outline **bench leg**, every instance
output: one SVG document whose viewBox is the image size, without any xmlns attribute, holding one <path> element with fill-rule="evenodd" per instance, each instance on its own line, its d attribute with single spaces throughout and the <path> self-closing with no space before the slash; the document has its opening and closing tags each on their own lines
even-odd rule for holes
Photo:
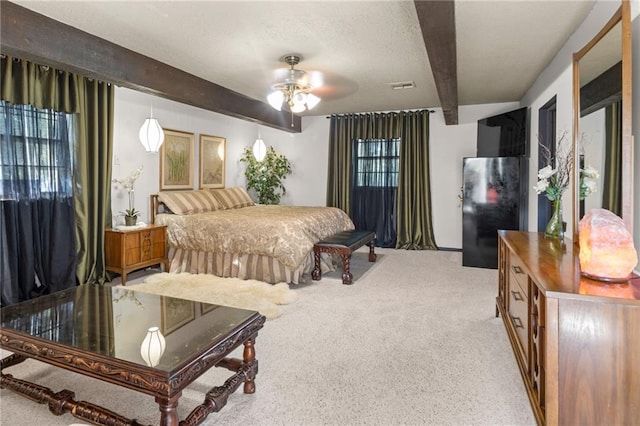
<svg viewBox="0 0 640 426">
<path fill-rule="evenodd" d="M 343 254 L 342 257 L 343 263 L 343 267 L 342 282 L 347 285 L 352 284 L 353 280 L 353 276 L 350 272 L 350 265 L 351 255 L 349 254 Z"/>
<path fill-rule="evenodd" d="M 314 251 L 314 268 L 312 272 L 312 280 L 316 280 L 316 281 L 321 279 L 321 269 L 320 265 L 321 259 L 321 253 L 318 251 Z"/>
<path fill-rule="evenodd" d="M 369 262 L 376 262 L 377 258 L 377 256 L 374 251 L 375 245 L 375 239 L 366 244 L 369 246 L 369 254 L 368 258 Z"/>
</svg>

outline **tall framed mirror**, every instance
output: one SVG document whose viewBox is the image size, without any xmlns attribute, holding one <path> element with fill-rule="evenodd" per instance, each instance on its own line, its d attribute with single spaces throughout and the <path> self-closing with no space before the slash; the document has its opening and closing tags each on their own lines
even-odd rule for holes
<svg viewBox="0 0 640 426">
<path fill-rule="evenodd" d="M 633 234 L 633 164 L 632 151 L 631 50 L 631 29 L 629 0 L 623 0 L 619 9 L 595 37 L 573 56 L 573 98 L 574 118 L 573 141 L 574 155 L 573 198 L 573 242 L 578 243 L 578 224 L 581 217 L 592 208 L 605 208 L 622 217 L 628 230 Z M 581 171 L 594 172 L 596 192 L 590 191 L 581 186 Z"/>
</svg>

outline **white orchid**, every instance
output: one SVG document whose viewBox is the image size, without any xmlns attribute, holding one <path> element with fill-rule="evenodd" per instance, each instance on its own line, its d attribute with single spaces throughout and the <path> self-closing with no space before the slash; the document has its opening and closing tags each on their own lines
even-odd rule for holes
<svg viewBox="0 0 640 426">
<path fill-rule="evenodd" d="M 135 182 L 140 175 L 143 169 L 142 165 L 137 168 L 137 169 L 133 171 L 129 177 L 122 179 L 113 179 L 112 182 L 121 184 L 125 189 L 129 192 L 133 191 L 133 187 Z"/>
<path fill-rule="evenodd" d="M 588 196 L 596 192 L 597 192 L 597 181 L 600 175 L 596 169 L 589 165 L 588 164 L 585 168 L 580 170 L 580 199 L 583 200 Z"/>
<path fill-rule="evenodd" d="M 124 215 L 132 217 L 137 216 L 138 213 L 133 206 L 133 195 L 134 191 L 133 189 L 135 182 L 138 178 L 143 170 L 143 166 L 141 165 L 135 170 L 127 178 L 121 179 L 113 179 L 112 182 L 117 184 L 121 184 L 127 191 L 129 200 L 129 209 L 125 210 Z"/>
</svg>

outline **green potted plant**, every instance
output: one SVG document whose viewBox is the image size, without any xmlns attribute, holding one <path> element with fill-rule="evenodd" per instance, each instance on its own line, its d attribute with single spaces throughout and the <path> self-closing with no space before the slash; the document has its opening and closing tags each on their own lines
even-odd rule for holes
<svg viewBox="0 0 640 426">
<path fill-rule="evenodd" d="M 136 225 L 137 221 L 137 216 L 140 212 L 134 209 L 136 208 L 129 208 L 131 209 L 126 209 L 124 212 L 125 225 L 128 226 L 132 226 Z"/>
<path fill-rule="evenodd" d="M 247 178 L 247 190 L 253 189 L 257 195 L 259 204 L 279 204 L 281 197 L 287 192 L 283 182 L 287 175 L 291 173 L 291 165 L 288 159 L 283 155 L 278 155 L 273 147 L 267 147 L 266 154 L 262 161 L 258 161 L 255 157 L 251 147 L 246 147 L 240 161 L 246 163 L 245 177 Z"/>
</svg>

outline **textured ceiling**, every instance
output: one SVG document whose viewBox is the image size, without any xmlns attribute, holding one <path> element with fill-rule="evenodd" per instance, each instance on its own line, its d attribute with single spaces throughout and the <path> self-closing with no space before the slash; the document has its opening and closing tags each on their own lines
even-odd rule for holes
<svg viewBox="0 0 640 426">
<path fill-rule="evenodd" d="M 304 56 L 297 69 L 322 72 L 325 84 L 315 91 L 324 101 L 306 115 L 436 107 L 440 105 L 414 6 L 412 1 L 60 1 L 49 1 L 13 1 L 25 7 L 253 98 L 264 101 L 278 69 L 287 67 L 279 60 L 284 54 L 295 53 Z M 504 1 L 458 0 L 455 4 L 456 19 L 459 104 L 464 105 L 499 102 L 518 101 L 593 7 L 593 1 Z M 416 89 L 392 90 L 388 82 L 415 81 Z"/>
</svg>

